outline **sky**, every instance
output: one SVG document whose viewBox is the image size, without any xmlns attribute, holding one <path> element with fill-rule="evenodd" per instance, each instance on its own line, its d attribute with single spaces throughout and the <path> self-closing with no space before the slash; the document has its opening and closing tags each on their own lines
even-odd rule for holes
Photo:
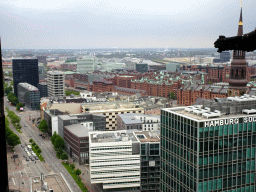
<svg viewBox="0 0 256 192">
<path fill-rule="evenodd" d="M 220 35 L 231 36 L 235 36 L 237 33 L 241 5 L 238 0 L 159 0 L 155 1 L 135 0 L 124 1 L 120 0 L 46 0 L 42 1 L 28 0 L 0 0 L 0 34 L 3 49 L 70 49 L 103 48 L 149 48 L 153 47 L 158 48 L 214 48 L 214 42 Z M 243 0 L 243 13 L 244 33 L 248 33 L 256 28 L 255 0 Z"/>
</svg>

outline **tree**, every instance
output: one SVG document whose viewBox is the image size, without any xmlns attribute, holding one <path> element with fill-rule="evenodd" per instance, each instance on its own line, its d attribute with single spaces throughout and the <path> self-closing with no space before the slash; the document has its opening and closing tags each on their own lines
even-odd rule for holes
<svg viewBox="0 0 256 192">
<path fill-rule="evenodd" d="M 6 94 L 7 95 L 13 91 L 11 90 L 13 90 L 11 86 L 6 86 L 4 89 L 4 91 Z"/>
<path fill-rule="evenodd" d="M 47 120 L 42 119 L 44 120 L 41 120 L 39 126 L 39 130 L 43 132 L 44 133 L 46 133 L 48 130 L 48 125 L 46 121 Z"/>
<path fill-rule="evenodd" d="M 53 144 L 54 144 L 55 139 L 57 138 L 57 134 L 56 131 L 55 131 L 51 138 L 52 145 Z"/>
<path fill-rule="evenodd" d="M 63 160 L 68 159 L 68 155 L 65 153 L 64 152 L 61 156 L 62 161 Z"/>
<path fill-rule="evenodd" d="M 21 110 L 19 109 L 24 106 L 23 104 L 19 102 L 20 103 L 17 103 L 16 107 L 16 111 L 17 111 Z"/>
<path fill-rule="evenodd" d="M 175 93 L 174 92 L 170 92 L 170 99 L 175 99 Z"/>
<path fill-rule="evenodd" d="M 75 174 L 79 176 L 81 174 L 81 170 L 80 169 L 76 169 L 75 172 Z"/>
<path fill-rule="evenodd" d="M 75 169 L 75 164 L 72 164 L 70 165 L 71 169 Z"/>
<path fill-rule="evenodd" d="M 64 141 L 62 137 L 58 135 L 57 134 L 56 140 L 55 138 L 54 144 L 53 144 L 56 149 L 62 148 L 63 150 L 64 146 Z"/>
<path fill-rule="evenodd" d="M 14 105 L 16 106 L 18 103 L 18 99 L 15 94 L 11 92 L 12 93 L 9 93 L 7 97 L 10 102 Z"/>
<path fill-rule="evenodd" d="M 41 153 L 42 152 L 40 148 L 38 148 L 37 151 L 39 153 Z"/>
<path fill-rule="evenodd" d="M 19 144 L 21 144 L 20 139 L 15 133 L 11 133 L 9 136 L 7 141 L 10 146 L 14 147 Z"/>
</svg>

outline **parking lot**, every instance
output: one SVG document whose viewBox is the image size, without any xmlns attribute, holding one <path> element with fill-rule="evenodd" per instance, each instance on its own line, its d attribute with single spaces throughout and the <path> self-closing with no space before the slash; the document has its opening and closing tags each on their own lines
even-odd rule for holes
<svg viewBox="0 0 256 192">
<path fill-rule="evenodd" d="M 30 144 L 28 144 L 24 143 L 26 144 L 21 144 L 21 146 L 24 150 L 23 157 L 24 157 L 26 161 L 32 161 L 39 160 L 36 154 L 34 153 Z"/>
</svg>

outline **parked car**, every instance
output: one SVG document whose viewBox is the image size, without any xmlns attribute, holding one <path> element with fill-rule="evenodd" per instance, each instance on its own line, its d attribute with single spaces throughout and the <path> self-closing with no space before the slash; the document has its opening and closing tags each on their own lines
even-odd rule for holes
<svg viewBox="0 0 256 192">
<path fill-rule="evenodd" d="M 36 156 L 35 155 L 35 160 L 39 160 L 40 159 Z"/>
<path fill-rule="evenodd" d="M 27 156 L 26 161 L 29 161 L 29 158 Z"/>
</svg>

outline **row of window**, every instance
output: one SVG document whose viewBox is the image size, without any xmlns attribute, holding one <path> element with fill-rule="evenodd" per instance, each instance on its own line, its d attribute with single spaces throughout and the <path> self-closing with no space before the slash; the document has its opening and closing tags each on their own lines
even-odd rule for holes
<svg viewBox="0 0 256 192">
<path fill-rule="evenodd" d="M 123 166 L 121 167 L 127 167 L 140 166 L 140 163 L 131 163 L 129 164 L 121 164 L 107 165 L 95 166 L 91 165 L 91 169 L 98 168 L 103 168 L 114 167 L 112 168 L 117 167 Z"/>
<path fill-rule="evenodd" d="M 251 123 L 251 122 L 249 123 L 243 123 L 231 125 L 227 125 L 211 127 L 200 128 L 199 131 L 199 138 L 204 138 L 218 136 L 223 136 L 236 134 L 241 133 L 250 132 L 256 132 L 256 122 Z"/>
<path fill-rule="evenodd" d="M 128 184 L 135 183 L 140 184 L 140 181 L 128 181 L 126 182 L 118 182 L 108 183 L 104 183 L 104 185 L 115 185 L 124 184 Z"/>
<path fill-rule="evenodd" d="M 114 150 L 127 149 L 132 149 L 132 147 L 110 147 L 108 148 L 91 148 L 91 151 L 95 151 L 108 150 Z"/>
<path fill-rule="evenodd" d="M 139 158 L 133 159 L 135 158 L 130 159 L 127 158 L 123 159 L 117 159 L 103 160 L 91 160 L 91 163 L 97 163 L 110 162 L 125 161 L 132 161 L 141 160 Z"/>
<path fill-rule="evenodd" d="M 226 177 L 228 174 L 241 173 L 247 171 L 254 171 L 255 169 L 255 161 L 253 160 L 249 161 L 240 163 L 225 165 L 214 167 L 204 169 L 200 169 L 199 172 L 199 179 L 204 179 L 211 178 L 215 177 L 222 176 L 222 175 Z"/>
<path fill-rule="evenodd" d="M 129 178 L 133 179 L 134 178 L 140 178 L 140 175 L 130 175 L 126 176 L 120 176 L 110 177 L 106 177 L 102 176 L 104 177 L 90 178 L 93 180 L 101 180 L 112 179 L 116 179 Z"/>
<path fill-rule="evenodd" d="M 113 174 L 117 173 L 132 172 L 139 172 L 140 170 L 140 168 L 136 168 L 132 169 L 125 169 L 119 170 L 121 169 L 117 170 L 112 170 L 98 171 L 93 171 L 92 169 L 91 174 L 97 174 L 95 175 L 100 174 Z"/>
<path fill-rule="evenodd" d="M 206 165 L 217 163 L 215 164 L 220 163 L 237 160 L 247 159 L 251 158 L 255 158 L 256 150 L 256 148 L 249 148 L 245 149 L 240 149 L 236 151 L 234 150 L 226 152 L 222 152 L 206 155 L 200 155 L 199 158 L 199 166 Z"/>
<path fill-rule="evenodd" d="M 241 185 L 247 184 L 254 183 L 255 179 L 255 175 L 254 173 L 250 173 L 252 174 L 241 175 L 228 178 L 214 180 L 208 181 L 203 182 L 198 184 L 198 191 L 207 192 L 213 190 L 221 189 L 225 189 L 229 187 L 236 187 L 237 189 L 237 191 L 241 191 L 245 191 L 245 188 L 247 192 L 252 192 L 255 190 L 250 191 L 250 189 L 254 189 L 253 186 L 251 186 L 243 187 L 243 190 L 241 189 L 241 187 Z M 242 190 L 238 190 L 239 189 Z"/>
<path fill-rule="evenodd" d="M 250 135 L 246 136 L 237 138 L 223 138 L 214 140 L 202 141 L 199 142 L 199 152 L 208 152 L 214 150 L 229 149 L 233 149 L 234 147 L 238 147 L 253 146 L 251 145 L 255 146 L 256 144 L 256 135 Z"/>
<path fill-rule="evenodd" d="M 101 153 L 91 153 L 91 155 L 89 156 L 94 157 L 109 156 L 113 156 L 126 155 L 132 155 L 132 154 L 131 150 L 130 152 L 115 152 Z"/>
</svg>

